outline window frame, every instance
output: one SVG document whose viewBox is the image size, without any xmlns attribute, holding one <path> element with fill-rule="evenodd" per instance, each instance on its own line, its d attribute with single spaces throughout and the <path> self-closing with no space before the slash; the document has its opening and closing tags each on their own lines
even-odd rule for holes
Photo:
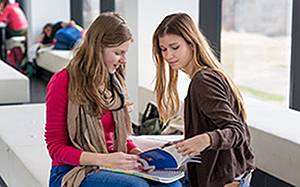
<svg viewBox="0 0 300 187">
<path fill-rule="evenodd" d="M 71 16 L 70 16 L 72 21 L 73 19 L 78 25 L 83 26 L 83 1 L 81 0 L 72 0 L 70 2 Z"/>
<path fill-rule="evenodd" d="M 292 30 L 291 37 L 292 35 L 291 42 L 292 42 L 291 47 L 290 75 L 289 101 L 289 108 L 295 110 L 300 111 L 300 73 L 297 74 L 297 72 L 300 72 L 300 63 L 296 63 L 300 61 L 300 53 L 297 53 L 297 51 L 300 51 L 300 1 L 293 0 L 292 9 L 293 13 L 292 14 Z M 210 42 L 217 55 L 220 61 L 221 48 L 220 50 L 221 38 L 221 31 L 222 9 L 222 1 L 216 0 L 199 0 L 199 25 L 203 32 Z"/>
<path fill-rule="evenodd" d="M 300 55 L 299 51 L 298 53 L 296 52 L 300 50 L 300 11 L 299 13 L 300 7 L 300 1 L 294 0 L 293 0 L 292 15 L 292 33 L 291 56 L 290 77 L 290 81 L 289 106 L 290 108 L 295 110 L 300 111 L 300 62 L 299 64 L 300 59 Z"/>
<path fill-rule="evenodd" d="M 204 0 L 199 0 L 199 25 L 200 29 L 205 36 L 206 36 L 218 59 L 220 60 L 221 50 L 220 46 L 221 42 L 220 43 L 221 37 L 221 31 L 222 9 L 221 11 L 222 5 L 222 1 L 216 0 L 208 0 L 210 1 Z"/>
<path fill-rule="evenodd" d="M 111 11 L 115 11 L 115 0 L 100 0 L 100 10 L 101 14 L 103 12 Z"/>
</svg>

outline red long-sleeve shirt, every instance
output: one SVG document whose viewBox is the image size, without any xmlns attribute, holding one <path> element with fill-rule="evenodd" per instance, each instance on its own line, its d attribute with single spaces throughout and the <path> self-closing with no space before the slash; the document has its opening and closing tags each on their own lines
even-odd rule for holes
<svg viewBox="0 0 300 187">
<path fill-rule="evenodd" d="M 17 31 L 28 28 L 29 24 L 25 16 L 25 15 L 19 6 L 19 4 L 17 3 L 8 3 L 1 14 L 0 15 L 0 22 L 5 22 L 7 25 L 9 27 L 15 31 Z"/>
<path fill-rule="evenodd" d="M 80 156 L 83 151 L 75 148 L 71 145 L 68 135 L 67 128 L 67 119 L 68 97 L 68 90 L 69 76 L 67 71 L 68 70 L 64 69 L 54 75 L 49 82 L 47 87 L 46 102 L 46 124 L 45 139 L 47 144 L 47 148 L 51 158 L 52 158 L 52 166 L 67 164 L 68 165 L 80 165 Z M 107 148 L 109 152 L 113 152 L 113 146 L 114 124 L 112 115 L 111 111 L 107 111 L 102 118 L 102 122 L 105 136 L 106 144 Z M 127 139 L 127 147 L 128 151 L 137 146 L 129 139 Z"/>
</svg>

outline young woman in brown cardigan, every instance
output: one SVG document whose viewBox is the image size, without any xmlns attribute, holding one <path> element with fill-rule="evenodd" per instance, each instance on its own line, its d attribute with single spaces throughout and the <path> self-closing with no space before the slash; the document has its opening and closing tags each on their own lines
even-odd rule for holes
<svg viewBox="0 0 300 187">
<path fill-rule="evenodd" d="M 185 140 L 176 144 L 178 151 L 185 155 L 201 155 L 202 160 L 202 164 L 188 164 L 188 174 L 191 187 L 213 187 L 232 186 L 249 187 L 251 178 L 251 172 L 255 168 L 253 151 L 250 144 L 250 133 L 246 121 L 246 113 L 241 93 L 237 87 L 221 68 L 219 62 L 213 53 L 205 37 L 200 31 L 189 15 L 182 13 L 175 13 L 164 18 L 155 31 L 153 38 L 153 54 L 156 65 L 156 82 L 155 89 L 158 107 L 162 119 L 166 120 L 175 116 L 179 109 L 179 98 L 177 88 L 178 70 L 181 70 L 189 76 L 191 80 L 187 95 L 184 101 Z"/>
</svg>

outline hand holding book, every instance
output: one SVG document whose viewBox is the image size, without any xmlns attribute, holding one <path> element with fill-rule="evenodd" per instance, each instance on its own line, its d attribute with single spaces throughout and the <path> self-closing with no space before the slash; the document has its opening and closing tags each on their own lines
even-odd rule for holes
<svg viewBox="0 0 300 187">
<path fill-rule="evenodd" d="M 181 141 L 176 143 L 176 147 L 179 153 L 183 154 L 184 155 L 188 155 L 192 156 L 200 154 L 203 150 L 207 149 L 211 144 L 211 141 L 209 135 L 206 133 L 202 133 L 204 134 L 197 135 L 188 139 Z"/>
<path fill-rule="evenodd" d="M 133 175 L 164 183 L 170 183 L 175 181 L 183 177 L 184 177 L 185 163 L 189 162 L 202 163 L 198 156 L 196 160 L 196 157 L 184 156 L 177 151 L 175 143 L 173 145 L 162 148 L 156 148 L 149 150 L 143 152 L 139 154 L 139 159 L 138 161 L 142 166 L 137 169 L 129 170 L 131 169 L 123 169 L 107 167 L 101 167 L 101 169 L 122 173 Z"/>
<path fill-rule="evenodd" d="M 162 148 L 157 148 L 146 151 L 140 154 L 139 153 L 140 159 L 140 161 L 145 169 L 147 170 L 151 169 L 160 170 L 177 170 L 182 169 L 186 163 L 191 162 L 197 163 L 201 163 L 201 158 L 198 156 L 194 156 L 192 157 L 187 155 L 183 156 L 182 154 L 177 151 L 176 146 L 175 144 Z"/>
</svg>

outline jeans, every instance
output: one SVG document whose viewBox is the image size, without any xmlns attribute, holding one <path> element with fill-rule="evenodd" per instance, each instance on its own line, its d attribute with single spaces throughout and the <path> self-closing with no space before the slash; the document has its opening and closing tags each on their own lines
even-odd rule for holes
<svg viewBox="0 0 300 187">
<path fill-rule="evenodd" d="M 240 183 L 239 187 L 250 187 L 251 177 L 252 179 L 252 172 L 254 171 L 251 171 L 251 172 L 247 174 L 242 174 L 245 175 L 234 180 L 239 182 L 240 182 Z"/>
<path fill-rule="evenodd" d="M 80 187 L 182 187 L 181 183 L 180 181 L 176 181 L 172 183 L 168 184 L 161 183 L 144 179 L 136 176 L 124 174 L 101 170 L 102 171 L 98 171 L 92 172 L 86 176 L 86 177 L 81 184 Z M 73 168 L 73 166 L 53 166 L 51 170 L 50 177 L 49 187 L 60 187 L 61 185 L 62 179 L 65 174 Z"/>
<path fill-rule="evenodd" d="M 240 183 L 239 187 L 250 187 L 250 181 L 245 179 L 241 179 L 240 182 Z"/>
</svg>

